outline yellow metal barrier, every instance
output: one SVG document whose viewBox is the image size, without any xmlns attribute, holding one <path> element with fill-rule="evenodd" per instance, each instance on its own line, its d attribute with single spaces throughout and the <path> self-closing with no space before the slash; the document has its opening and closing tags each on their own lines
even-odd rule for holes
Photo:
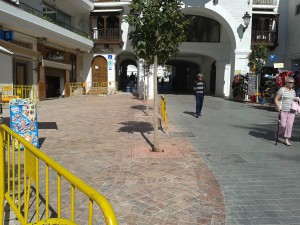
<svg viewBox="0 0 300 225">
<path fill-rule="evenodd" d="M 166 99 L 162 94 L 161 97 L 161 106 L 160 111 L 161 109 L 161 115 L 163 119 L 165 127 L 165 131 L 167 132 L 167 119 L 166 104 Z"/>
<path fill-rule="evenodd" d="M 118 94 L 118 82 L 116 81 L 111 81 L 107 83 L 109 84 L 108 87 L 108 92 L 109 96 L 111 94 Z"/>
<path fill-rule="evenodd" d="M 34 86 L 30 85 L 0 85 L 0 92 L 2 92 L 2 102 L 4 103 L 8 103 L 11 99 L 15 99 L 20 98 L 25 99 L 27 98 L 35 100 L 37 103 L 38 96 L 38 92 L 36 88 Z"/>
<path fill-rule="evenodd" d="M 87 94 L 92 95 L 106 95 L 107 93 L 107 85 L 106 87 L 105 82 L 103 82 L 100 84 L 97 82 L 86 82 L 87 86 L 88 86 L 88 90 Z"/>
<path fill-rule="evenodd" d="M 4 216 L 4 205 L 6 201 L 15 214 L 21 225 L 38 224 L 62 224 L 66 225 L 70 224 L 77 225 L 80 221 L 84 224 L 93 225 L 93 219 L 98 218 L 93 214 L 96 208 L 101 209 L 107 225 L 117 225 L 118 223 L 114 211 L 106 198 L 49 157 L 10 129 L 10 128 L 3 124 L 0 127 L 0 220 L 2 224 Z M 76 206 L 81 208 L 79 217 L 76 213 Z M 67 204 L 65 208 L 63 204 Z"/>
<path fill-rule="evenodd" d="M 108 82 L 101 82 L 100 84 L 97 82 L 83 82 L 69 83 L 70 92 L 70 96 L 92 95 L 104 95 L 117 94 L 118 87 L 118 83 L 115 81 L 112 81 Z"/>
<path fill-rule="evenodd" d="M 74 83 L 69 83 L 70 92 L 70 96 L 84 95 L 86 94 L 85 87 L 83 82 L 78 82 Z"/>
</svg>

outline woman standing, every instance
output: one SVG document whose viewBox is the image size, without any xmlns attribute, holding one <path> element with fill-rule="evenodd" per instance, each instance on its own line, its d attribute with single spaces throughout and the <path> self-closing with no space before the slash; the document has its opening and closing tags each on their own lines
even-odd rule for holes
<svg viewBox="0 0 300 225">
<path fill-rule="evenodd" d="M 293 123 L 294 123 L 295 113 L 291 112 L 291 107 L 294 100 L 296 96 L 295 90 L 293 89 L 294 85 L 294 79 L 290 77 L 288 77 L 285 82 L 286 84 L 285 86 L 280 88 L 277 93 L 275 97 L 275 102 L 277 111 L 280 113 L 280 133 L 283 133 L 285 141 L 284 142 L 287 146 L 291 146 L 291 144 L 289 141 L 290 137 L 291 138 Z"/>
<path fill-rule="evenodd" d="M 197 76 L 197 82 L 196 82 L 194 87 L 196 102 L 196 113 L 194 115 L 197 119 L 200 115 L 201 117 L 201 113 L 204 99 L 206 85 L 204 80 L 203 78 L 203 74 L 199 73 Z"/>
</svg>

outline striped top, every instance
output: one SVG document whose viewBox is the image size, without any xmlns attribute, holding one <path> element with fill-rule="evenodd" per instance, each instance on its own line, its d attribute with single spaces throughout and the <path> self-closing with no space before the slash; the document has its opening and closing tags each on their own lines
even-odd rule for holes
<svg viewBox="0 0 300 225">
<path fill-rule="evenodd" d="M 205 90 L 206 86 L 204 81 L 198 81 L 195 85 L 196 90 L 195 88 L 196 94 L 205 94 Z"/>
<path fill-rule="evenodd" d="M 295 90 L 293 89 L 289 91 L 284 87 L 282 87 L 278 90 L 277 95 L 278 95 L 282 96 L 281 103 L 281 111 L 288 112 L 290 111 L 293 100 L 296 96 Z"/>
</svg>

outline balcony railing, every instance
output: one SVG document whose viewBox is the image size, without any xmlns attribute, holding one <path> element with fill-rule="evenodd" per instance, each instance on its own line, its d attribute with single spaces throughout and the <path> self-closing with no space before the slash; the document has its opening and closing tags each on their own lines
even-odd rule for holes
<svg viewBox="0 0 300 225">
<path fill-rule="evenodd" d="M 41 18 L 59 26 L 64 28 L 68 30 L 84 37 L 87 38 L 89 37 L 89 34 L 86 33 L 74 27 L 73 27 L 66 23 L 62 21 L 55 19 L 52 18 L 48 16 L 42 12 L 30 6 L 20 2 L 17 4 L 13 3 L 16 1 L 6 0 L 0 0 L 11 4 L 18 7 L 18 8 L 23 10 L 31 14 Z"/>
<path fill-rule="evenodd" d="M 276 43 L 276 32 L 260 31 L 252 31 L 252 40 L 251 40 L 253 44 L 263 43 L 269 46 L 274 46 Z"/>
<path fill-rule="evenodd" d="M 255 5 L 277 5 L 277 0 L 253 0 L 252 4 Z"/>
<path fill-rule="evenodd" d="M 120 41 L 120 29 L 118 28 L 111 28 L 109 29 L 94 29 L 92 30 L 92 34 L 93 40 L 98 41 L 96 40 L 103 41 Z"/>
</svg>

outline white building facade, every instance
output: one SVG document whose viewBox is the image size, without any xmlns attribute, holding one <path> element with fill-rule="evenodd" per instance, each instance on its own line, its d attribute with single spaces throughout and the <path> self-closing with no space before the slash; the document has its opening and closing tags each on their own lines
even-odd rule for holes
<svg viewBox="0 0 300 225">
<path fill-rule="evenodd" d="M 73 1 L 71 0 L 60 1 L 50 0 L 0 0 L 0 28 L 1 32 L 12 36 L 6 37 L 1 36 L 0 45 L 0 87 L 5 87 L 17 85 L 28 86 L 34 86 L 38 91 L 38 95 L 41 100 L 51 97 L 57 97 L 65 94 L 65 87 L 67 83 L 77 80 L 83 74 L 83 62 L 84 52 L 91 51 L 94 42 L 89 39 L 89 13 L 93 8 L 93 3 L 88 0 Z"/>
<path fill-rule="evenodd" d="M 182 12 L 188 16 L 194 21 L 199 32 L 196 35 L 202 36 L 196 40 L 192 40 L 192 36 L 189 42 L 184 42 L 180 47 L 180 53 L 176 58 L 167 63 L 173 66 L 173 72 L 170 78 L 170 82 L 174 82 L 174 88 L 178 88 L 184 90 L 192 89 L 195 77 L 199 71 L 203 73 L 208 85 L 208 89 L 214 90 L 214 95 L 222 97 L 229 97 L 232 78 L 236 71 L 241 71 L 245 74 L 248 70 L 248 62 L 247 57 L 251 50 L 251 25 L 246 29 L 244 29 L 245 25 L 242 17 L 247 12 L 251 15 L 252 9 L 252 5 L 245 1 L 215 1 L 183 0 Z M 92 36 L 96 39 L 95 44 L 93 59 L 101 57 L 103 61 L 106 61 L 108 66 L 107 73 L 108 82 L 113 81 L 117 81 L 120 89 L 124 86 L 126 70 L 127 65 L 135 65 L 138 69 L 138 91 L 139 97 L 143 98 L 144 92 L 144 82 L 148 82 L 144 75 L 142 63 L 137 59 L 128 38 L 128 34 L 133 28 L 128 26 L 123 19 L 129 11 L 129 5 L 131 1 L 122 1 L 118 2 L 106 1 L 94 2 L 94 9 L 92 13 L 92 20 L 93 28 L 100 33 Z M 111 34 L 111 29 L 115 29 L 120 28 L 119 44 L 111 42 L 107 39 L 102 41 L 99 35 L 103 33 L 102 28 L 106 30 Z M 118 19 L 119 24 L 112 28 L 109 19 L 114 16 Z M 93 72 L 93 68 L 87 76 L 92 82 Z M 147 86 L 153 87 L 153 78 L 151 77 Z M 153 97 L 153 91 L 150 87 L 149 99 Z M 108 50 L 110 53 L 103 53 Z M 207 35 L 202 33 L 207 31 Z M 177 87 L 175 83 L 180 84 Z M 102 23 L 99 27 L 99 22 Z"/>
<path fill-rule="evenodd" d="M 140 99 L 146 96 L 145 88 L 149 87 L 148 97 L 153 99 L 153 73 L 150 71 L 150 78 L 146 79 L 143 64 L 136 56 L 130 42 L 128 35 L 132 29 L 124 20 L 129 11 L 130 0 L 93 0 L 60 1 L 50 0 L 22 0 L 18 1 L 0 0 L 0 29 L 6 31 L 14 31 L 14 41 L 0 40 L 0 47 L 1 84 L 26 84 L 38 86 L 41 99 L 53 96 L 57 88 L 60 95 L 66 94 L 65 85 L 71 82 L 103 83 L 108 86 L 108 94 L 117 91 L 126 91 L 128 71 L 136 71 L 137 79 L 137 93 Z M 166 63 L 173 68 L 169 79 L 173 90 L 184 91 L 191 91 L 196 75 L 200 72 L 204 74 L 209 94 L 230 99 L 232 95 L 231 83 L 235 74 L 246 74 L 249 70 L 247 57 L 251 50 L 251 46 L 260 43 L 266 44 L 272 54 L 276 55 L 276 60 L 268 60 L 265 66 L 272 67 L 275 62 L 282 62 L 287 70 L 297 69 L 300 57 L 299 35 L 300 29 L 295 29 L 299 23 L 299 8 L 300 0 L 203 0 L 182 0 L 182 12 L 190 19 L 191 23 L 187 33 L 187 41 L 181 44 L 178 56 Z M 243 18 L 248 13 L 251 17 L 250 23 L 246 25 Z"/>
</svg>

